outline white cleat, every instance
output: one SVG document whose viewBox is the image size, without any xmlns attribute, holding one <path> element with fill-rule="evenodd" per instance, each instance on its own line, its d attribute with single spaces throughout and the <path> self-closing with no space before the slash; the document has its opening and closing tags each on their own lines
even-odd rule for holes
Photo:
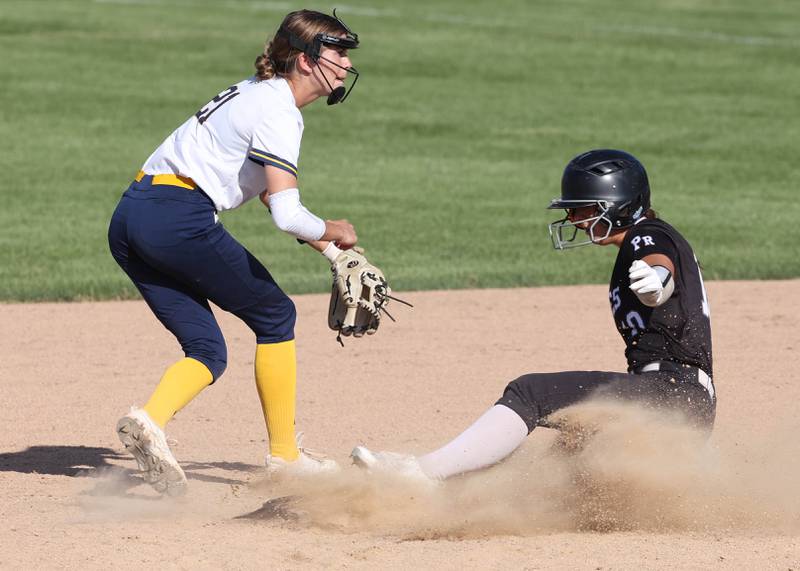
<svg viewBox="0 0 800 571">
<path fill-rule="evenodd" d="M 179 496 L 185 494 L 187 487 L 187 480 L 184 472 L 170 450 L 164 432 L 149 416 L 143 409 L 132 408 L 129 413 L 120 418 L 117 424 L 117 433 L 126 450 L 134 457 L 145 481 L 161 494 L 165 493 L 171 496 Z"/>
<path fill-rule="evenodd" d="M 436 481 L 424 473 L 416 457 L 412 455 L 389 452 L 374 452 L 363 446 L 358 446 L 353 449 L 350 456 L 355 465 L 370 472 L 378 472 L 388 474 L 394 474 L 413 481 L 424 482 L 430 484 Z"/>
<path fill-rule="evenodd" d="M 339 466 L 334 460 L 327 458 L 322 454 L 305 449 L 301 445 L 304 433 L 300 432 L 297 435 L 297 447 L 299 451 L 299 457 L 293 461 L 288 461 L 282 458 L 268 455 L 266 459 L 267 474 L 271 477 L 282 477 L 287 476 L 292 477 L 296 476 L 303 477 L 336 473 L 340 470 Z"/>
</svg>

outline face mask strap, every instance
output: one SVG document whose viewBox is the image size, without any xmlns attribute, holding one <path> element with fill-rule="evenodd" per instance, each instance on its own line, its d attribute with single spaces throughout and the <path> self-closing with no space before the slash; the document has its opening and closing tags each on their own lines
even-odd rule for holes
<svg viewBox="0 0 800 571">
<path fill-rule="evenodd" d="M 355 76 L 348 90 L 344 86 L 340 86 L 334 89 L 323 71 L 320 72 L 330 90 L 327 101 L 327 105 L 333 105 L 339 103 L 344 102 L 352 91 L 360 75 L 358 71 L 353 67 L 346 68 L 320 55 L 320 59 L 331 65 L 343 70 Z"/>
</svg>

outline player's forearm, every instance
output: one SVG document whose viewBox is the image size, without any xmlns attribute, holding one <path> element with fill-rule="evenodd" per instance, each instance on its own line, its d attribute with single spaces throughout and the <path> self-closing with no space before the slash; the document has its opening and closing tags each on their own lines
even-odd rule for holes
<svg viewBox="0 0 800 571">
<path fill-rule="evenodd" d="M 326 227 L 325 232 L 319 241 L 333 242 L 342 249 L 349 249 L 356 245 L 358 239 L 353 225 L 343 218 L 342 220 L 325 220 Z"/>
<path fill-rule="evenodd" d="M 353 246 L 357 241 L 357 237 L 354 229 L 350 223 L 345 220 L 339 220 L 335 221 L 325 220 L 326 229 L 322 237 L 318 240 L 312 240 L 306 241 L 312 248 L 327 256 L 326 252 L 338 254 L 341 250 L 338 246 L 342 246 L 342 249 L 347 249 Z"/>
<path fill-rule="evenodd" d="M 268 195 L 267 204 L 273 220 L 279 229 L 307 242 L 322 239 L 327 231 L 327 224 L 321 218 L 310 212 L 301 202 L 298 188 L 290 188 Z"/>
<path fill-rule="evenodd" d="M 308 243 L 312 248 L 319 252 L 332 263 L 333 263 L 336 257 L 343 251 L 335 245 L 332 241 L 322 241 L 313 241 Z"/>
<path fill-rule="evenodd" d="M 326 249 L 331 242 L 324 240 L 319 240 L 315 241 L 306 241 L 305 243 L 315 250 L 321 253 Z"/>
<path fill-rule="evenodd" d="M 298 188 L 289 188 L 273 193 L 265 192 L 261 194 L 261 199 L 269 211 L 275 224 L 282 230 L 309 244 L 318 251 L 322 252 L 327 248 L 329 243 L 333 242 L 343 249 L 348 249 L 356 245 L 358 239 L 353 225 L 346 220 L 324 220 L 311 212 L 301 203 Z"/>
</svg>

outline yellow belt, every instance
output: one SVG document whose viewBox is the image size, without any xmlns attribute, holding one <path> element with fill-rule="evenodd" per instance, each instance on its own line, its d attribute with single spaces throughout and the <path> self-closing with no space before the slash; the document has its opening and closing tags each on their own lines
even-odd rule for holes
<svg viewBox="0 0 800 571">
<path fill-rule="evenodd" d="M 165 185 L 182 187 L 189 190 L 193 190 L 197 188 L 196 183 L 191 178 L 172 174 L 161 174 L 159 175 L 152 175 L 152 185 Z M 147 174 L 140 170 L 135 178 L 136 182 L 140 182 Z"/>
</svg>

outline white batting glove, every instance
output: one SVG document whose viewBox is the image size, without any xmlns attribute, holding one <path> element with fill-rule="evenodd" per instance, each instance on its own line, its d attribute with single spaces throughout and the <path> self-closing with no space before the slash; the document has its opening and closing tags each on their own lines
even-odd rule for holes
<svg viewBox="0 0 800 571">
<path fill-rule="evenodd" d="M 635 260 L 629 268 L 630 288 L 644 305 L 651 307 L 655 307 L 667 299 L 664 298 L 664 287 L 662 283 L 662 279 L 655 269 L 642 260 Z"/>
</svg>

